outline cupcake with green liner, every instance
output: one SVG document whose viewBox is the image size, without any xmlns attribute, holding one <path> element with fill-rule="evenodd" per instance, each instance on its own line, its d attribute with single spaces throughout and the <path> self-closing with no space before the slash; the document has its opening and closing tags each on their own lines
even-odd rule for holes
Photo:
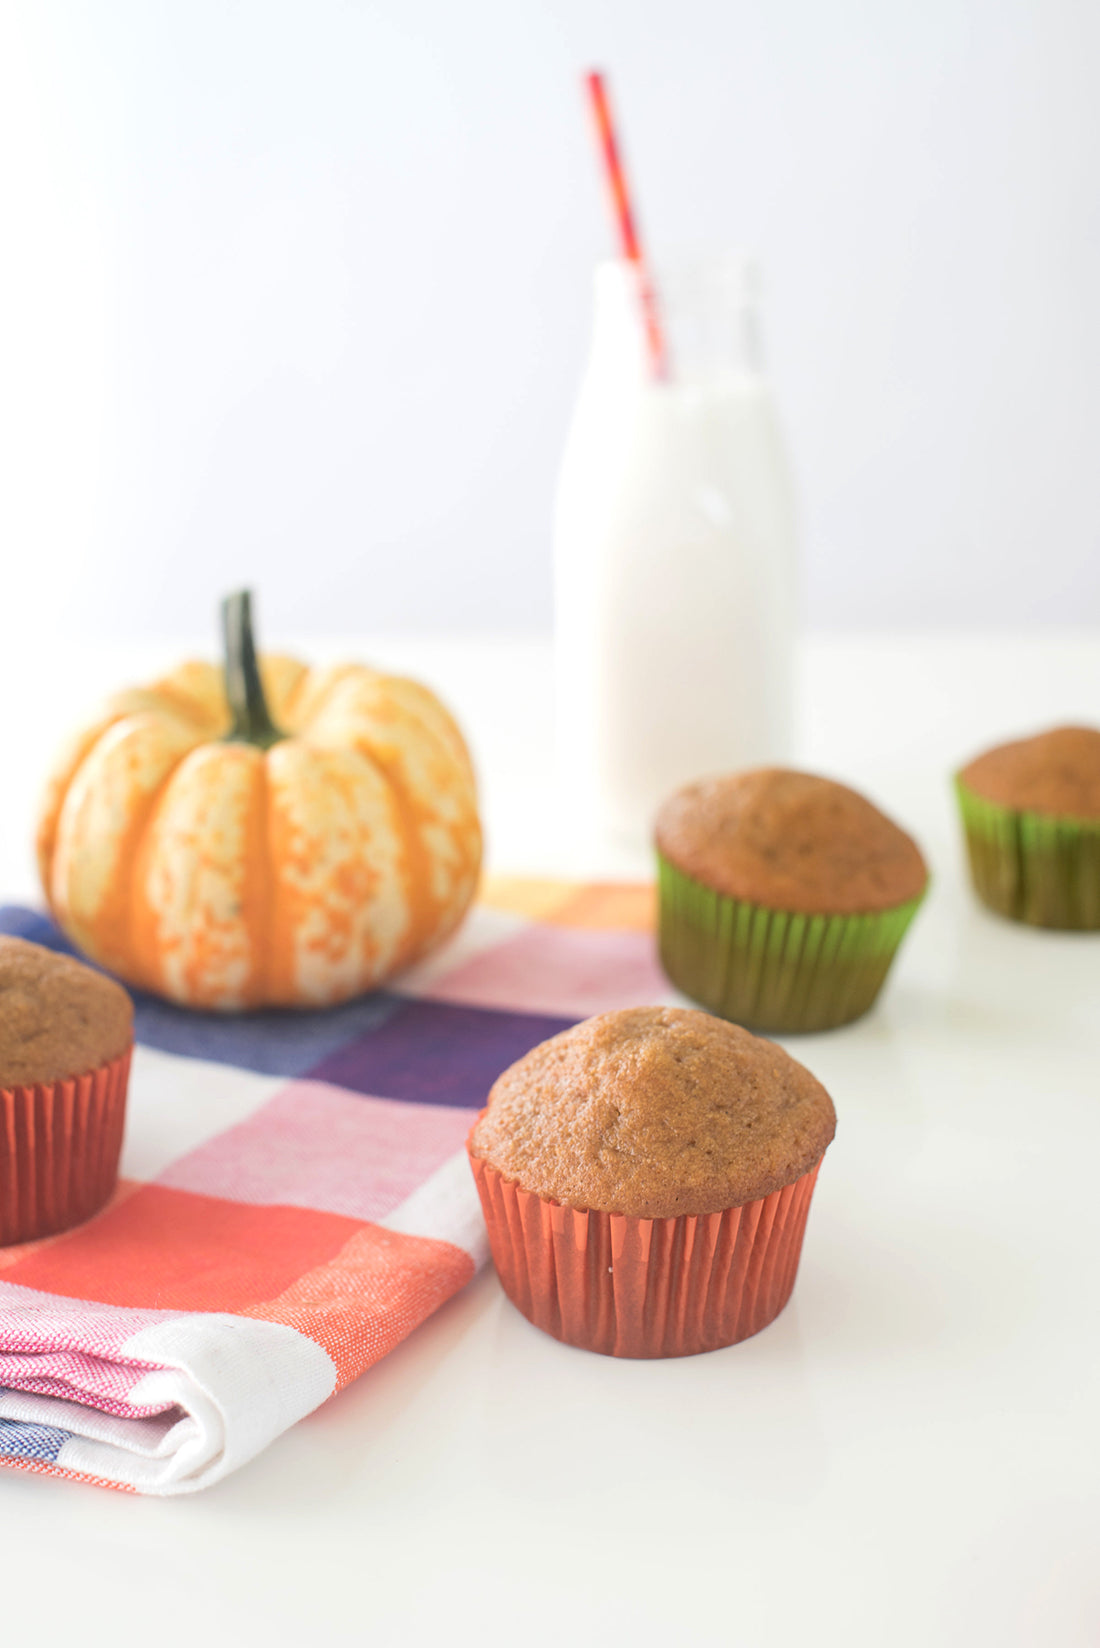
<svg viewBox="0 0 1100 1648">
<path fill-rule="evenodd" d="M 659 938 L 662 967 L 679 990 L 712 1012 L 753 1029 L 792 1034 L 830 1029 L 861 1017 L 874 1003 L 928 884 L 927 866 L 914 840 L 856 791 L 824 778 L 786 769 L 768 768 L 698 781 L 676 792 L 659 811 L 656 828 L 659 887 Z"/>
<path fill-rule="evenodd" d="M 1100 729 L 1066 726 L 992 748 L 956 773 L 955 787 L 963 822 L 973 883 L 979 898 L 994 912 L 1028 925 L 1067 930 L 1100 930 Z"/>
</svg>

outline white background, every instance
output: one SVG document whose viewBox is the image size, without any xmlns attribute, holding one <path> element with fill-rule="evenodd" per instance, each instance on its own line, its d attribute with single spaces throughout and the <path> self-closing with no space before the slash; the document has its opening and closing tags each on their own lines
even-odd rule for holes
<svg viewBox="0 0 1100 1648">
<path fill-rule="evenodd" d="M 758 253 L 767 279 L 766 340 L 800 479 L 808 618 L 815 627 L 1023 627 L 1100 619 L 1100 311 L 1100 7 L 1076 0 L 467 0 L 9 0 L 0 37 L 0 167 L 3 177 L 0 571 L 5 622 L 48 645 L 82 633 L 107 638 L 206 634 L 217 594 L 245 578 L 261 586 L 266 632 L 544 631 L 550 625 L 549 520 L 555 467 L 586 344 L 590 267 L 611 243 L 578 77 L 594 61 L 609 69 L 649 242 L 658 252 L 738 244 Z"/>
</svg>

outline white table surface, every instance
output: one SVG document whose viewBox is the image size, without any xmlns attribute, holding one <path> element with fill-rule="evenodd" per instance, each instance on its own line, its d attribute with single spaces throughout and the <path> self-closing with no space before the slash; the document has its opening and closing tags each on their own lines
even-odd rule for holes
<svg viewBox="0 0 1100 1648">
<path fill-rule="evenodd" d="M 231 1479 L 194 1498 L 158 1502 L 0 1470 L 0 1638 L 6 1642 L 419 1645 L 436 1643 L 889 1648 L 1073 1648 L 1100 1643 L 1097 1254 L 1100 1250 L 1100 937 L 1041 934 L 999 922 L 976 908 L 966 889 L 946 778 L 954 763 L 988 742 L 1060 719 L 1100 720 L 1100 635 L 1022 640 L 914 637 L 815 640 L 805 650 L 802 762 L 860 785 L 918 833 L 934 865 L 934 885 L 878 1009 L 858 1026 L 788 1043 L 833 1092 L 840 1126 L 820 1177 L 794 1300 L 773 1326 L 741 1346 L 684 1361 L 625 1363 L 565 1348 L 531 1328 L 484 1273 L 397 1351 Z M 550 751 L 550 660 L 543 644 L 495 641 L 341 647 L 420 672 L 447 695 L 470 731 L 484 776 L 492 867 L 545 873 L 632 872 L 629 855 L 592 855 L 557 816 Z M 166 662 L 163 649 L 96 650 L 37 660 L 38 685 L 4 713 L 5 804 L 0 815 L 0 891 L 29 895 L 29 788 L 87 694 Z"/>
</svg>

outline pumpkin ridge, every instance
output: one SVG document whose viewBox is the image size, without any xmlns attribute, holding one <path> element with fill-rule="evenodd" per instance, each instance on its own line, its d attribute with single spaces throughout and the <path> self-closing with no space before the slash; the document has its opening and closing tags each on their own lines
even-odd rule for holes
<svg viewBox="0 0 1100 1648">
<path fill-rule="evenodd" d="M 147 951 L 146 966 L 158 976 L 158 989 L 172 999 L 196 1006 L 239 1009 L 253 1004 L 254 976 L 252 852 L 250 830 L 257 803 L 257 769 L 263 762 L 259 751 L 212 740 L 197 747 L 174 771 L 151 818 L 142 852 L 135 906 L 135 946 Z"/>
<path fill-rule="evenodd" d="M 294 928 L 278 867 L 285 857 L 289 833 L 283 807 L 278 802 L 277 786 L 272 773 L 272 761 L 284 762 L 296 741 L 293 736 L 263 753 L 266 809 L 263 824 L 263 851 L 270 878 L 267 909 L 265 916 L 266 938 L 264 1005 L 296 1006 L 294 970 Z"/>
<path fill-rule="evenodd" d="M 123 846 L 119 856 L 120 868 L 113 899 L 97 916 L 96 936 L 104 964 L 131 979 L 140 987 L 156 991 L 162 988 L 158 969 L 150 964 L 145 954 L 139 929 L 139 916 L 143 904 L 148 913 L 148 926 L 154 926 L 153 916 L 143 897 L 152 823 L 163 803 L 172 779 L 181 766 L 203 743 L 198 743 L 181 753 L 165 772 L 158 787 L 149 793 L 134 810 L 123 833 Z M 112 949 L 112 925 L 117 935 Z M 121 959 L 122 968 L 112 958 L 112 954 Z M 150 946 L 150 955 L 155 955 L 155 944 Z"/>
<path fill-rule="evenodd" d="M 392 676 L 358 665 L 336 667 L 321 688 L 299 733 L 301 741 L 315 748 L 329 748 L 328 737 L 316 738 L 316 726 L 332 708 L 332 700 L 349 681 L 369 676 L 369 686 L 384 697 L 388 688 L 413 690 L 399 699 L 398 717 L 404 724 L 406 736 L 414 737 L 432 750 L 437 761 L 462 775 L 461 819 L 439 820 L 426 813 L 402 776 L 400 747 L 389 753 L 386 744 L 374 736 L 370 727 L 361 725 L 347 746 L 369 761 L 383 777 L 394 800 L 405 848 L 402 860 L 402 876 L 411 919 L 393 966 L 396 971 L 409 965 L 457 926 L 472 894 L 481 855 L 481 833 L 477 813 L 476 778 L 465 742 L 455 721 L 441 701 L 419 683 L 402 676 Z M 459 857 L 452 892 L 442 895 L 432 890 L 434 855 L 424 829 L 438 824 L 447 834 Z M 465 898 L 459 890 L 464 883 L 471 891 Z M 387 721 L 393 716 L 380 718 L 383 736 Z M 426 713 L 425 695 L 435 713 Z M 349 707 L 349 718 L 356 720 L 354 708 Z"/>
<path fill-rule="evenodd" d="M 420 952 L 440 915 L 439 902 L 431 890 L 431 859 L 424 845 L 419 826 L 419 812 L 412 802 L 406 786 L 395 769 L 395 763 L 386 760 L 363 739 L 355 742 L 354 749 L 368 759 L 381 774 L 392 796 L 399 821 L 404 850 L 402 858 L 402 873 L 409 916 L 408 928 L 395 958 L 395 970 L 407 966 Z"/>
<path fill-rule="evenodd" d="M 72 739 L 63 756 L 48 778 L 46 792 L 41 806 L 36 834 L 36 854 L 40 880 L 47 903 L 52 907 L 52 886 L 53 864 L 61 816 L 67 796 L 80 769 L 93 752 L 100 741 L 124 716 L 120 713 L 92 725 Z"/>
<path fill-rule="evenodd" d="M 182 720 L 206 739 L 216 735 L 215 723 L 208 708 L 196 697 L 163 680 L 146 689 L 149 694 L 159 700 L 162 707 L 159 712 Z"/>
<path fill-rule="evenodd" d="M 199 726 L 206 737 L 215 738 L 228 722 L 228 712 L 220 670 L 207 659 L 190 659 L 182 662 L 169 672 L 160 676 L 143 690 L 159 698 L 166 713 L 182 714 L 183 718 Z"/>
<path fill-rule="evenodd" d="M 400 698 L 401 710 L 421 738 L 430 744 L 443 760 L 460 768 L 467 783 L 471 810 L 477 814 L 477 783 L 471 755 L 458 725 L 444 703 L 416 680 L 402 676 L 387 676 L 382 679 L 389 688 L 411 689 L 408 695 Z"/>
<path fill-rule="evenodd" d="M 253 968 L 247 995 L 248 1005 L 258 1006 L 268 1002 L 272 993 L 272 961 L 274 946 L 273 916 L 276 878 L 271 833 L 271 789 L 268 762 L 270 751 L 264 751 L 262 760 L 258 762 L 253 812 L 248 831 L 253 843 L 249 858 L 246 888 L 250 888 L 254 907 L 248 927 L 253 957 Z"/>
<path fill-rule="evenodd" d="M 438 696 L 430 695 L 432 707 L 444 725 L 441 729 L 427 710 L 421 694 L 427 691 L 419 682 L 405 676 L 383 676 L 384 683 L 412 687 L 413 693 L 402 701 L 402 708 L 419 737 L 431 745 L 445 760 L 459 764 L 469 787 L 470 816 L 466 828 L 450 825 L 448 831 L 460 855 L 461 873 L 456 879 L 456 887 L 468 878 L 476 884 L 482 849 L 482 838 L 477 806 L 476 777 L 470 755 L 458 724 Z M 424 919 L 415 921 L 403 950 L 401 966 L 409 966 L 427 949 L 446 938 L 460 922 L 470 899 L 450 897 L 442 899 L 428 892 L 425 899 L 409 902 L 414 909 L 418 901 Z M 393 764 L 372 750 L 372 758 L 383 772 L 397 796 L 403 822 L 407 821 L 415 845 L 408 866 L 417 886 L 430 889 L 432 858 L 420 831 L 420 813 Z"/>
<path fill-rule="evenodd" d="M 272 658 L 282 663 L 298 665 L 298 673 L 288 689 L 280 691 L 273 682 L 268 685 L 269 699 L 275 719 L 294 737 L 300 730 L 298 711 L 299 700 L 305 695 L 313 669 L 289 655 L 272 655 L 262 654 L 260 658 L 261 672 L 265 670 Z"/>
<path fill-rule="evenodd" d="M 297 735 L 306 739 L 313 724 L 323 716 L 330 706 L 330 701 L 347 682 L 365 675 L 375 680 L 387 680 L 385 676 L 368 665 L 345 661 L 330 665 L 318 666 L 308 670 L 306 679 L 296 690 L 294 697 L 294 711 L 297 721 Z"/>
<path fill-rule="evenodd" d="M 425 932 L 430 931 L 435 914 L 430 887 L 430 861 L 421 841 L 416 812 L 403 785 L 388 763 L 361 738 L 348 747 L 348 752 L 369 765 L 382 780 L 394 807 L 402 849 L 400 870 L 407 913 L 406 930 L 394 954 L 391 971 L 401 971 L 418 952 L 422 945 Z"/>
<path fill-rule="evenodd" d="M 272 842 L 276 868 L 277 975 L 269 985 L 269 1000 L 286 1005 L 320 1005 L 371 989 L 392 971 L 407 931 L 410 915 L 402 870 L 406 845 L 403 821 L 395 804 L 392 789 L 378 766 L 352 745 L 318 746 L 302 738 L 285 740 L 270 752 Z"/>
<path fill-rule="evenodd" d="M 476 807 L 476 777 L 468 747 L 457 721 L 441 698 L 414 678 L 397 675 L 387 675 L 382 678 L 388 689 L 399 688 L 408 694 L 401 699 L 403 711 L 415 725 L 421 736 L 427 738 L 453 762 L 460 766 L 468 779 Z"/>
</svg>

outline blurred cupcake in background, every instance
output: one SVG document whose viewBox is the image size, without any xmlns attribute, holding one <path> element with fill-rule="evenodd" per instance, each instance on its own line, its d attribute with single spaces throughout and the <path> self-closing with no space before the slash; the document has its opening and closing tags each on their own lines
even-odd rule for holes
<svg viewBox="0 0 1100 1648">
<path fill-rule="evenodd" d="M 677 988 L 711 1012 L 754 1029 L 786 1033 L 821 1031 L 845 1024 L 865 1014 L 876 999 L 929 881 L 925 861 L 915 841 L 863 796 L 841 784 L 802 772 L 769 768 L 698 781 L 678 791 L 661 807 L 656 826 L 659 890 L 659 941 L 662 966 Z"/>
<path fill-rule="evenodd" d="M 508 1297 L 537 1327 L 569 1344 L 611 1355 L 644 1358 L 690 1355 L 735 1343 L 767 1327 L 791 1297 L 816 1173 L 835 1131 L 835 1108 L 821 1083 L 782 1049 L 730 1024 L 694 1010 L 652 1006 L 606 1013 L 567 1030 L 536 1047 L 499 1077 L 467 1145 L 485 1216 L 494 1262 Z"/>
<path fill-rule="evenodd" d="M 51 1235 L 89 1218 L 107 1202 L 115 1188 L 122 1139 L 133 1036 L 133 1010 L 129 996 L 118 984 L 71 958 L 18 938 L 0 935 L 0 1247 Z"/>
<path fill-rule="evenodd" d="M 998 746 L 973 759 L 955 775 L 955 789 L 961 813 L 973 885 L 983 903 L 998 914 L 1030 925 L 1067 930 L 1100 930 L 1100 729 L 1067 725 Z"/>
</svg>

